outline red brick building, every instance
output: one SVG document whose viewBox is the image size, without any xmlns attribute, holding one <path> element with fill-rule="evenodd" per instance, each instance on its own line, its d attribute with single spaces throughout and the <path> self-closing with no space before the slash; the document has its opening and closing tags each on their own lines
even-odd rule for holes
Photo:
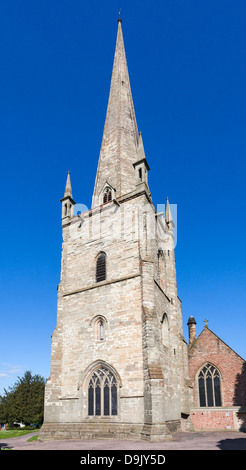
<svg viewBox="0 0 246 470">
<path fill-rule="evenodd" d="M 188 319 L 189 335 L 189 373 L 191 384 L 193 388 L 193 406 L 191 410 L 191 418 L 195 429 L 217 429 L 246 430 L 246 361 L 242 358 L 215 334 L 208 327 L 206 322 L 204 328 L 200 335 L 196 338 L 196 322 L 193 316 Z"/>
</svg>

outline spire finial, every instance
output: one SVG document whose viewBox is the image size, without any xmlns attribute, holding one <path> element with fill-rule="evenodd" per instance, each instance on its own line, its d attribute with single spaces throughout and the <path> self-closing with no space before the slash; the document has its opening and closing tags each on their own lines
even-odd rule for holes
<svg viewBox="0 0 246 470">
<path fill-rule="evenodd" d="M 120 7 L 119 14 L 118 22 L 119 22 L 123 21 L 121 19 L 121 9 Z"/>
</svg>

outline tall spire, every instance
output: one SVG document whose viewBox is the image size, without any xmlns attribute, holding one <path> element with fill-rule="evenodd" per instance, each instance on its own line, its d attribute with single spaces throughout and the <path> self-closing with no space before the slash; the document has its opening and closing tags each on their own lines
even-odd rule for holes
<svg viewBox="0 0 246 470">
<path fill-rule="evenodd" d="M 138 144 L 139 136 L 133 103 L 123 38 L 121 17 L 118 20 L 118 29 L 111 82 L 106 118 L 101 147 L 96 178 L 93 197 L 93 207 L 97 206 L 100 202 L 101 193 L 107 183 L 115 190 L 115 196 L 118 197 L 134 190 L 136 185 L 133 164 L 139 159 L 138 148 Z"/>
</svg>

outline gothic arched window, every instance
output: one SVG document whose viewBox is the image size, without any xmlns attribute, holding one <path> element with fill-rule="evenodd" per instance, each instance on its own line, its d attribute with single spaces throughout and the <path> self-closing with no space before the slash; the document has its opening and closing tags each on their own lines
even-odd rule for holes
<svg viewBox="0 0 246 470">
<path fill-rule="evenodd" d="M 201 407 L 212 407 L 221 406 L 221 377 L 219 372 L 217 368 L 211 364 L 207 362 L 202 368 L 199 373 L 198 378 L 199 402 Z"/>
<path fill-rule="evenodd" d="M 106 280 L 106 254 L 103 252 L 102 252 L 97 256 L 96 267 L 96 282 L 100 282 L 101 281 Z"/>
<path fill-rule="evenodd" d="M 118 388 L 117 381 L 115 376 L 110 370 L 105 367 L 101 367 L 94 372 L 89 382 L 88 389 L 88 416 L 113 416 L 117 415 L 117 411 L 118 407 L 117 405 L 118 399 L 117 400 Z"/>
<path fill-rule="evenodd" d="M 107 187 L 104 192 L 103 201 L 103 203 L 106 203 L 111 201 L 112 199 L 112 192 L 110 188 L 108 187 Z"/>
<path fill-rule="evenodd" d="M 103 315 L 96 315 L 92 320 L 90 323 L 91 326 L 93 326 L 94 334 L 94 338 L 96 342 L 102 342 L 106 340 L 107 325 L 108 321 L 106 317 Z"/>
<path fill-rule="evenodd" d="M 95 337 L 97 341 L 104 341 L 105 339 L 105 317 L 99 316 L 98 316 L 95 321 Z"/>
</svg>

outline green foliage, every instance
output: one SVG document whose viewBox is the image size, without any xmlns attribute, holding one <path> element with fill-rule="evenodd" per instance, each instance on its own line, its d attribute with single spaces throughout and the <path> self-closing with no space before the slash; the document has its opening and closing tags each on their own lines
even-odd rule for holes
<svg viewBox="0 0 246 470">
<path fill-rule="evenodd" d="M 39 426 L 43 423 L 44 401 L 44 397 L 45 379 L 39 375 L 32 375 L 30 371 L 26 371 L 21 379 L 19 376 L 17 381 L 12 388 L 10 386 L 8 390 L 4 389 L 4 395 L 0 397 L 0 422 L 3 423 L 13 424 L 15 422 L 21 422 L 26 425 L 34 424 Z"/>
</svg>

